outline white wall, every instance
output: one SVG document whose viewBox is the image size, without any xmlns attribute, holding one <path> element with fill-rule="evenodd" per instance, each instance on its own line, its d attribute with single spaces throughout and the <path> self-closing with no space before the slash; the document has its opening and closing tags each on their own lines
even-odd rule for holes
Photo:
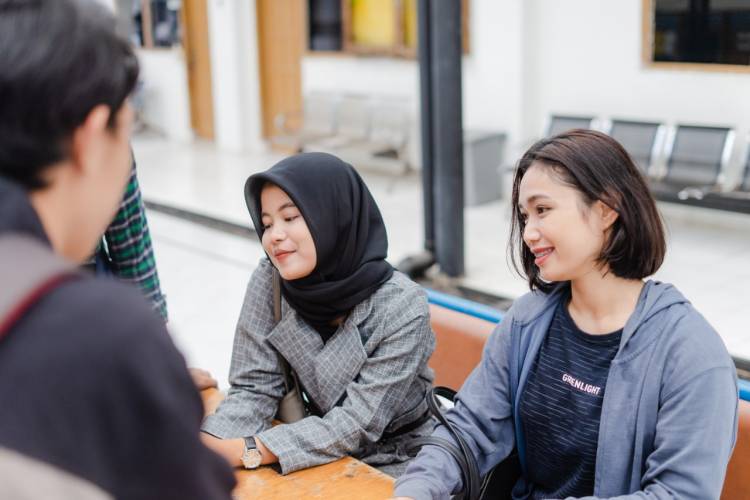
<svg viewBox="0 0 750 500">
<path fill-rule="evenodd" d="M 514 151 L 518 148 L 523 116 L 522 102 L 524 89 L 522 76 L 523 12 L 523 3 L 529 0 L 470 0 L 470 53 L 464 60 L 463 68 L 464 106 L 464 128 L 470 128 L 506 131 L 509 135 L 509 148 L 506 152 L 506 160 L 514 155 Z"/>
<path fill-rule="evenodd" d="M 143 113 L 142 118 L 146 124 L 164 134 L 171 140 L 186 142 L 192 140 L 193 134 L 190 122 L 190 107 L 187 74 L 184 52 L 181 48 L 166 49 L 138 50 L 138 55 L 141 68 L 141 73 L 140 77 L 143 82 L 142 96 L 143 100 Z"/>
<path fill-rule="evenodd" d="M 525 30 L 527 75 L 523 85 L 530 91 L 523 104 L 528 118 L 524 126 L 524 135 L 529 138 L 539 135 L 546 116 L 553 112 L 590 113 L 603 116 L 654 120 L 670 123 L 676 122 L 735 126 L 738 132 L 734 159 L 738 160 L 750 128 L 750 74 L 717 72 L 664 70 L 644 66 L 641 59 L 641 2 L 634 0 L 566 0 L 527 0 L 527 21 Z"/>
<path fill-rule="evenodd" d="M 521 94 L 522 90 L 521 73 L 522 5 L 524 0 L 472 0 L 470 4 L 469 34 L 470 38 L 470 53 L 464 57 L 463 67 L 464 107 L 464 128 L 505 131 L 510 134 L 512 144 L 521 130 Z M 303 58 L 302 67 L 302 80 L 303 94 L 315 91 L 351 92 L 372 95 L 396 95 L 410 100 L 416 120 L 419 108 L 419 70 L 417 61 L 384 58 L 310 55 Z"/>
<path fill-rule="evenodd" d="M 150 127 L 162 133 L 171 140 L 186 142 L 194 138 L 190 123 L 190 105 L 185 58 L 183 50 L 179 47 L 171 49 L 158 49 L 150 50 L 136 49 L 140 65 L 140 79 L 144 85 L 139 97 L 142 101 L 142 112 L 140 119 Z M 96 0 L 114 11 L 116 7 L 116 0 Z"/>
<path fill-rule="evenodd" d="M 255 0 L 208 0 L 208 20 L 214 119 L 215 142 L 220 149 L 231 151 L 251 151 L 264 149 L 261 137 L 261 112 L 255 10 Z M 172 49 L 139 50 L 138 54 L 141 65 L 141 77 L 144 83 L 143 95 L 144 103 L 143 119 L 151 127 L 165 134 L 169 139 L 182 142 L 191 141 L 194 136 L 190 121 L 190 101 L 187 69 L 184 51 L 179 47 Z M 99 0 L 110 3 L 114 0 Z"/>
<path fill-rule="evenodd" d="M 262 149 L 261 111 L 255 0 L 209 0 L 208 8 L 215 138 L 217 144 L 220 148 L 231 151 L 249 151 Z"/>
</svg>

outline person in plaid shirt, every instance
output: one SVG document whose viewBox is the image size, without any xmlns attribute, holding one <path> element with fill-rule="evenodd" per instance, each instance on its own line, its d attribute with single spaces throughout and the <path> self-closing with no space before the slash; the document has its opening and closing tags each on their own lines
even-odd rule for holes
<svg viewBox="0 0 750 500">
<path fill-rule="evenodd" d="M 166 323 L 168 319 L 166 300 L 161 291 L 150 234 L 137 178 L 135 161 L 133 157 L 131 175 L 122 201 L 114 219 L 107 229 L 95 257 L 97 274 L 111 274 L 122 281 L 132 283 L 139 287 L 155 311 L 159 313 Z"/>
</svg>

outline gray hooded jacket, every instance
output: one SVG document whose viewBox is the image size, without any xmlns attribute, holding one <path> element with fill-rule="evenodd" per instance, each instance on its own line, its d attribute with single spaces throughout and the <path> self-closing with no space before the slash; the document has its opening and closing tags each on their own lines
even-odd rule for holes
<svg viewBox="0 0 750 500">
<path fill-rule="evenodd" d="M 719 499 L 726 469 L 736 437 L 738 399 L 735 367 L 720 337 L 673 285 L 648 281 L 643 288 L 635 310 L 624 327 L 620 347 L 611 365 L 602 407 L 595 471 L 594 496 L 586 498 L 651 499 Z M 559 288 L 550 294 L 530 293 L 518 299 L 486 344 L 482 359 L 458 393 L 455 408 L 449 412 L 448 419 L 457 426 L 473 451 L 483 475 L 517 448 L 524 469 L 525 442 L 519 416 L 520 399 L 533 361 L 547 332 L 563 290 Z M 443 499 L 462 488 L 459 468 L 449 454 L 434 446 L 425 446 L 396 484 L 396 495 L 424 499 Z M 522 478 L 516 485 L 513 497 L 519 499 L 526 498 L 527 486 Z M 451 440 L 446 429 L 439 427 L 435 435 Z"/>
</svg>

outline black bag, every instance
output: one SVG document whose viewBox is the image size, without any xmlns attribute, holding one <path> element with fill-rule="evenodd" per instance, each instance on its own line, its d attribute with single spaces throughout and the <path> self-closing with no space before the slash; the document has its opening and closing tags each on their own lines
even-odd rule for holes
<svg viewBox="0 0 750 500">
<path fill-rule="evenodd" d="M 427 394 L 427 401 L 431 412 L 450 433 L 455 443 L 439 437 L 433 436 L 418 439 L 414 441 L 410 451 L 418 450 L 422 445 L 435 445 L 441 447 L 451 455 L 458 464 L 462 474 L 464 487 L 463 492 L 453 498 L 463 500 L 510 500 L 512 489 L 521 475 L 520 463 L 516 451 L 492 469 L 485 477 L 481 479 L 476 461 L 469 447 L 453 425 L 444 417 L 438 396 L 453 402 L 457 393 L 448 387 L 435 387 Z"/>
</svg>

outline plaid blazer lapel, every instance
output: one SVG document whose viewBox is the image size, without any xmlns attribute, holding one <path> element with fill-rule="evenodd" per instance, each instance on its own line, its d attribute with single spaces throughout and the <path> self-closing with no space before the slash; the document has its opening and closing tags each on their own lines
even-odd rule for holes
<svg viewBox="0 0 750 500">
<path fill-rule="evenodd" d="M 311 361 L 323 348 L 324 344 L 318 333 L 298 316 L 295 311 L 290 308 L 283 308 L 282 320 L 272 329 L 267 338 L 268 342 L 282 355 L 297 373 L 306 389 L 311 390 L 307 381 L 313 373 Z"/>
<path fill-rule="evenodd" d="M 334 407 L 344 393 L 347 387 L 356 377 L 367 358 L 367 355 L 361 341 L 358 327 L 355 323 L 347 321 L 326 344 L 313 361 L 314 372 L 313 377 L 315 389 L 309 388 L 311 395 L 322 411 L 327 412 Z"/>
<path fill-rule="evenodd" d="M 357 376 L 368 356 L 363 344 L 365 343 L 360 327 L 372 312 L 372 299 L 367 299 L 355 306 L 341 327 L 329 340 L 317 355 L 313 363 L 314 369 L 315 394 L 310 394 L 322 410 L 326 412 L 333 408 L 344 394 L 347 387 Z"/>
<path fill-rule="evenodd" d="M 324 345 L 317 331 L 309 325 L 290 307 L 283 308 L 282 320 L 276 325 L 267 338 L 273 346 L 289 363 L 296 372 L 304 388 L 322 411 L 327 412 L 339 401 L 349 383 L 355 379 L 367 357 L 358 325 L 366 319 L 371 310 L 370 300 L 366 300 L 356 306 L 342 326 Z"/>
</svg>

